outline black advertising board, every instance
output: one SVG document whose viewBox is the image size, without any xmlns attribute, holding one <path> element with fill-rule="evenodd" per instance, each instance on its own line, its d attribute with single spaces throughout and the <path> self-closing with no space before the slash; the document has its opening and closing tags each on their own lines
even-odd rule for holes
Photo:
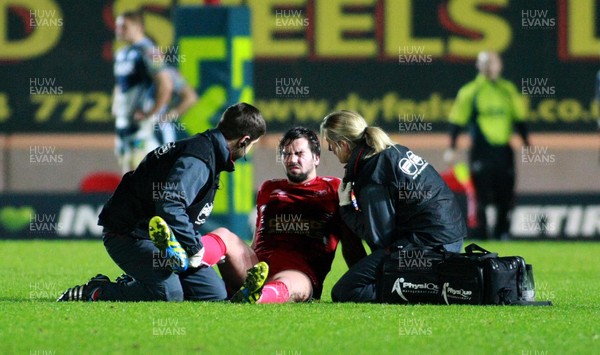
<svg viewBox="0 0 600 355">
<path fill-rule="evenodd" d="M 58 193 L 54 194 L 0 194 L 0 239 L 96 239 L 101 237 L 101 227 L 97 226 L 97 217 L 103 205 L 111 195 L 101 194 Z M 518 196 L 511 220 L 511 240 L 553 240 L 600 241 L 600 194 L 526 194 Z M 229 220 L 226 214 L 213 213 L 204 228 L 206 232 L 221 226 L 227 226 Z"/>
</svg>

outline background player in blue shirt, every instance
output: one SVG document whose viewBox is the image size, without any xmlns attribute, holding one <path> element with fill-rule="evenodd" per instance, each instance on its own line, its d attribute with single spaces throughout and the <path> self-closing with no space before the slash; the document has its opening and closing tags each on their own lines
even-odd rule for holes
<svg viewBox="0 0 600 355">
<path fill-rule="evenodd" d="M 168 72 L 172 85 L 171 99 L 163 119 L 159 121 L 157 126 L 160 133 L 158 138 L 161 144 L 165 144 L 187 136 L 185 132 L 185 125 L 177 122 L 197 101 L 197 95 L 195 91 L 185 80 L 176 68 L 168 66 L 164 69 Z"/>
<path fill-rule="evenodd" d="M 113 93 L 113 99 L 112 112 L 116 119 L 115 123 L 117 136 L 116 141 L 116 152 L 123 172 L 133 170 L 145 155 L 148 152 L 158 147 L 160 143 L 155 134 L 155 124 L 166 108 L 172 91 L 172 82 L 162 60 L 156 55 L 157 51 L 152 41 L 145 36 L 143 15 L 140 11 L 134 12 L 129 11 L 117 17 L 116 24 L 116 36 L 118 40 L 125 41 L 127 45 L 116 52 L 114 65 L 115 87 Z M 148 100 L 148 92 L 153 92 L 152 99 Z"/>
</svg>

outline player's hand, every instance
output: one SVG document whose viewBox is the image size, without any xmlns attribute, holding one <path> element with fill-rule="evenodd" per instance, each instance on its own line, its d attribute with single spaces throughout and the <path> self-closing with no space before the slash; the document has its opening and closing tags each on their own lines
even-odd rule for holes
<svg viewBox="0 0 600 355">
<path fill-rule="evenodd" d="M 134 113 L 133 117 L 135 121 L 142 121 L 146 119 L 146 115 L 140 110 L 136 110 Z"/>
<path fill-rule="evenodd" d="M 203 246 L 196 254 L 189 257 L 188 260 L 188 264 L 190 268 L 197 268 L 204 265 L 208 265 L 207 264 L 202 262 L 205 250 Z"/>
<path fill-rule="evenodd" d="M 455 149 L 451 148 L 447 148 L 449 149 L 446 149 L 443 155 L 443 159 L 445 163 L 449 165 L 453 165 L 455 163 L 456 159 L 456 153 Z"/>
<path fill-rule="evenodd" d="M 351 195 L 352 185 L 351 183 L 347 183 L 341 182 L 338 189 L 339 205 L 341 206 L 345 206 L 351 204 Z"/>
</svg>

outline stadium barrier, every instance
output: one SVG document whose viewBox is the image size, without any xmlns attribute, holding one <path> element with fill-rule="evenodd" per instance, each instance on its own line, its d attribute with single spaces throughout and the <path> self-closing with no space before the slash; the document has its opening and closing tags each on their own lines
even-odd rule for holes
<svg viewBox="0 0 600 355">
<path fill-rule="evenodd" d="M 103 170 L 119 172 L 113 152 L 114 135 L 100 135 L 22 135 L 0 136 L 2 172 L 0 176 L 3 186 L 0 195 L 0 238 L 98 238 L 100 231 L 96 224 L 99 210 L 109 194 L 79 194 L 80 181 L 91 172 Z M 596 179 L 598 167 L 597 135 L 539 135 L 535 134 L 530 138 L 537 150 L 523 153 L 516 149 L 518 175 L 517 190 L 518 194 L 511 227 L 515 239 L 531 239 L 600 240 L 600 181 Z M 285 177 L 276 148 L 281 134 L 270 134 L 260 140 L 253 152 L 254 178 L 246 181 L 246 190 L 253 194 L 264 180 Z M 440 171 L 445 170 L 441 156 L 449 138 L 442 134 L 413 135 L 394 135 L 392 139 L 417 151 Z M 319 171 L 320 175 L 343 176 L 343 166 L 324 147 Z M 206 231 L 230 223 L 220 215 L 217 200 Z M 468 137 L 462 136 L 458 147 L 468 147 Z M 250 239 L 249 227 L 243 235 Z M 513 146 L 517 146 L 521 143 L 516 138 Z M 244 213 L 244 225 L 247 217 Z"/>
<path fill-rule="evenodd" d="M 49 194 L 31 193 L 0 194 L 0 239 L 97 239 L 101 237 L 101 227 L 97 226 L 98 215 L 104 203 L 110 195 L 106 194 L 56 193 Z M 512 218 L 510 231 L 512 240 L 558 240 L 581 241 L 600 241 L 600 201 L 597 194 L 523 194 L 518 197 Z M 227 226 L 228 220 L 227 215 L 211 215 L 210 222 L 203 230 L 204 234 L 219 226 Z M 242 234 L 247 239 L 251 239 L 251 234 Z M 252 222 L 248 217 L 248 230 Z"/>
</svg>

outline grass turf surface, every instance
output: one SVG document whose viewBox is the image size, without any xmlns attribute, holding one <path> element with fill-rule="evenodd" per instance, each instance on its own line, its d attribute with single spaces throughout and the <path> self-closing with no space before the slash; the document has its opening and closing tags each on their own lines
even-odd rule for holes
<svg viewBox="0 0 600 355">
<path fill-rule="evenodd" d="M 534 265 L 537 299 L 551 299 L 554 307 L 446 306 L 416 305 L 412 306 L 365 304 L 332 304 L 329 295 L 332 285 L 346 269 L 341 257 L 337 257 L 326 283 L 322 301 L 308 304 L 262 305 L 237 305 L 221 303 L 56 303 L 55 299 L 64 289 L 83 282 L 98 273 L 104 273 L 113 278 L 121 274 L 98 241 L 0 241 L 2 256 L 0 263 L 0 354 L 22 353 L 39 354 L 142 353 L 315 354 L 411 354 L 415 353 L 484 354 L 492 353 L 513 354 L 595 353 L 600 346 L 600 265 L 597 258 L 600 253 L 600 243 L 537 242 L 479 243 L 503 256 L 520 255 Z"/>
</svg>

